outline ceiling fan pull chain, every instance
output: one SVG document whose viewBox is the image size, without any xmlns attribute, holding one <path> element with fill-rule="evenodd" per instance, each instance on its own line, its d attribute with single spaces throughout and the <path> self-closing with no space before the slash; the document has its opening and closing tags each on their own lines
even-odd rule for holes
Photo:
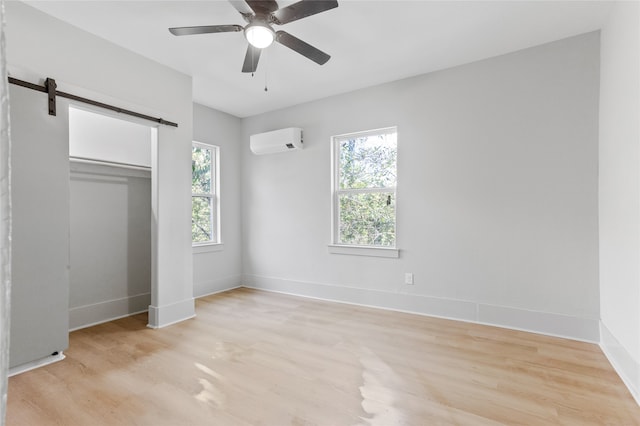
<svg viewBox="0 0 640 426">
<path fill-rule="evenodd" d="M 269 65 L 269 54 L 267 54 L 265 58 L 265 84 L 264 91 L 266 92 L 268 91 L 268 87 L 267 81 Z"/>
</svg>

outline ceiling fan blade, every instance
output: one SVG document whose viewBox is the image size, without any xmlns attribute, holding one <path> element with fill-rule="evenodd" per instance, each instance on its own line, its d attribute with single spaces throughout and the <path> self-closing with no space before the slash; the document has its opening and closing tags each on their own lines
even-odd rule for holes
<svg viewBox="0 0 640 426">
<path fill-rule="evenodd" d="M 245 0 L 229 0 L 229 2 L 240 14 L 244 16 L 248 16 L 253 14 L 253 11 L 246 2 Z"/>
<path fill-rule="evenodd" d="M 278 10 L 278 5 L 276 1 L 272 0 L 246 0 L 246 2 L 256 15 L 268 15 L 274 11 Z"/>
<path fill-rule="evenodd" d="M 310 16 L 338 7 L 338 2 L 335 0 L 326 1 L 322 0 L 302 0 L 283 8 L 275 11 L 271 14 L 275 19 L 275 23 L 281 25 Z"/>
<path fill-rule="evenodd" d="M 262 49 L 257 48 L 249 44 L 247 50 L 242 70 L 243 73 L 247 73 L 251 72 L 252 73 L 256 71 L 258 63 Z"/>
<path fill-rule="evenodd" d="M 241 31 L 245 28 L 239 25 L 213 25 L 211 26 L 201 26 L 183 27 L 179 27 L 169 28 L 169 30 L 172 34 L 177 36 L 190 35 L 213 33 L 232 32 L 236 32 Z"/>
<path fill-rule="evenodd" d="M 284 31 L 276 31 L 276 41 L 285 46 L 297 52 L 320 65 L 324 64 L 330 59 L 330 55 L 327 54 L 292 35 Z"/>
</svg>

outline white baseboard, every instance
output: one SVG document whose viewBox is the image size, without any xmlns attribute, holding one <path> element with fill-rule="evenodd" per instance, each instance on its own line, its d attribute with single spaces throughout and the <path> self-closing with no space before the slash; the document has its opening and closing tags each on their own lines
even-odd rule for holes
<svg viewBox="0 0 640 426">
<path fill-rule="evenodd" d="M 226 288 L 197 296 L 196 299 L 197 299 L 218 294 L 237 289 L 244 287 L 243 285 L 237 285 L 237 286 Z"/>
<path fill-rule="evenodd" d="M 485 324 L 548 335 L 593 343 L 599 343 L 598 319 L 572 316 L 547 312 L 533 311 L 515 308 L 482 304 L 478 304 L 478 315 L 477 322 Z"/>
<path fill-rule="evenodd" d="M 151 293 L 145 293 L 143 294 L 92 304 L 69 309 L 69 329 L 72 331 L 110 321 L 143 312 L 147 311 L 151 298 Z"/>
<path fill-rule="evenodd" d="M 474 302 L 403 293 L 395 293 L 366 289 L 297 281 L 245 274 L 243 278 L 243 285 L 247 287 L 319 299 L 431 316 L 483 324 L 594 343 L 599 342 L 598 320 L 508 307 L 496 306 Z"/>
<path fill-rule="evenodd" d="M 169 326 L 194 317 L 196 316 L 195 311 L 195 298 L 190 298 L 185 300 L 168 305 L 158 306 L 149 305 L 149 320 L 148 327 L 153 329 Z"/>
<path fill-rule="evenodd" d="M 604 324 L 600 321 L 600 330 L 601 336 L 600 347 L 617 373 L 625 384 L 636 401 L 640 406 L 640 361 L 634 359 L 624 346 L 622 346 L 616 338 Z"/>
<path fill-rule="evenodd" d="M 19 374 L 63 360 L 65 358 L 64 353 L 60 352 L 55 355 L 53 355 L 13 367 L 9 369 L 8 373 L 8 377 L 11 377 L 15 375 Z"/>
<path fill-rule="evenodd" d="M 212 280 L 200 283 L 194 283 L 194 297 L 197 298 L 241 287 L 242 279 L 242 275 L 234 275 L 214 280 Z"/>
</svg>

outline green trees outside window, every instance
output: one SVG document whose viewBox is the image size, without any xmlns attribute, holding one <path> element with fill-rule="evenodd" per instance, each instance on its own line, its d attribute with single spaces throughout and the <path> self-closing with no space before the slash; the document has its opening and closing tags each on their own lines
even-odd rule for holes
<svg viewBox="0 0 640 426">
<path fill-rule="evenodd" d="M 215 180 L 216 175 L 215 171 L 216 161 L 217 147 L 194 143 L 192 150 L 192 243 L 199 243 L 218 242 L 216 216 L 216 205 Z"/>
<path fill-rule="evenodd" d="M 396 212 L 395 208 L 397 163 L 397 133 L 395 128 L 377 130 L 334 137 L 334 183 L 334 242 L 338 244 L 364 246 L 396 247 Z"/>
</svg>

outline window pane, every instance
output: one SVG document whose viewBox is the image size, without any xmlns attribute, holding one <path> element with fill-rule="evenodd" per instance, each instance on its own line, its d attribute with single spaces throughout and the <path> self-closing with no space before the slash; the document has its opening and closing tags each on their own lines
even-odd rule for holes
<svg viewBox="0 0 640 426">
<path fill-rule="evenodd" d="M 396 187 L 396 133 L 384 133 L 377 135 L 371 135 L 360 137 L 356 136 L 339 142 L 339 189 L 380 188 Z"/>
<path fill-rule="evenodd" d="M 339 243 L 353 245 L 395 246 L 395 194 L 391 192 L 382 192 L 378 193 L 344 194 L 339 194 Z"/>
<path fill-rule="evenodd" d="M 194 146 L 192 150 L 192 193 L 211 193 L 212 184 L 211 179 L 212 153 L 209 149 Z"/>
<path fill-rule="evenodd" d="M 212 198 L 208 197 L 200 197 L 194 196 L 192 199 L 192 242 L 205 242 L 214 240 L 213 236 L 212 205 Z"/>
</svg>

